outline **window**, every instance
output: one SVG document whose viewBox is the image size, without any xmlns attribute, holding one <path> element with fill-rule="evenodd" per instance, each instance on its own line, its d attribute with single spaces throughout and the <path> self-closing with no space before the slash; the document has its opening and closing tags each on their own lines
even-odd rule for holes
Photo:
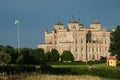
<svg viewBox="0 0 120 80">
<path fill-rule="evenodd" d="M 76 48 L 76 51 L 79 52 L 79 48 Z"/>
<path fill-rule="evenodd" d="M 112 65 L 112 60 L 111 63 Z"/>
<path fill-rule="evenodd" d="M 90 46 L 89 48 L 89 53 L 90 51 Z"/>
<path fill-rule="evenodd" d="M 94 52 L 94 48 L 92 48 L 92 52 Z"/>
<path fill-rule="evenodd" d="M 83 44 L 83 40 L 81 40 L 81 44 Z"/>
<path fill-rule="evenodd" d="M 100 52 L 102 52 L 102 48 L 100 48 Z"/>
<path fill-rule="evenodd" d="M 81 48 L 81 52 L 83 52 L 83 48 Z"/>
<path fill-rule="evenodd" d="M 96 48 L 96 52 L 98 52 L 98 48 Z"/>
<path fill-rule="evenodd" d="M 91 54 L 89 54 L 89 59 L 91 59 Z"/>
<path fill-rule="evenodd" d="M 100 51 L 101 53 L 101 49 L 100 47 Z"/>
</svg>

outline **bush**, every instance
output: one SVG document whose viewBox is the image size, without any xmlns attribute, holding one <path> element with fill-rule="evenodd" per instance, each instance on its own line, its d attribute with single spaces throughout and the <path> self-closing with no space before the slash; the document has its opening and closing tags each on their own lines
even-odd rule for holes
<svg viewBox="0 0 120 80">
<path fill-rule="evenodd" d="M 36 69 L 34 65 L 8 65 L 4 66 L 0 66 L 0 72 L 6 72 L 7 74 L 12 73 L 12 74 L 17 73 L 31 72 L 35 71 Z"/>
<path fill-rule="evenodd" d="M 45 64 L 43 65 L 41 65 L 40 69 L 41 73 L 47 73 L 48 74 L 52 72 L 53 70 L 54 69 L 50 66 Z"/>
<path fill-rule="evenodd" d="M 49 65 L 85 65 L 86 63 L 87 62 L 78 61 L 68 62 L 64 62 L 60 61 L 62 62 L 45 62 Z M 95 64 L 104 63 L 104 61 L 99 61 L 95 60 L 97 61 L 88 61 L 87 63 L 88 65 Z"/>
<path fill-rule="evenodd" d="M 115 69 L 117 70 L 111 69 L 100 69 L 94 68 L 90 69 L 86 68 L 53 68 L 49 66 L 43 66 L 45 67 L 40 69 L 43 71 L 42 73 L 46 72 L 44 73 L 46 73 L 58 75 L 65 75 L 63 74 L 70 75 L 88 75 L 97 76 L 101 77 L 108 78 L 120 79 L 120 70 Z"/>
</svg>

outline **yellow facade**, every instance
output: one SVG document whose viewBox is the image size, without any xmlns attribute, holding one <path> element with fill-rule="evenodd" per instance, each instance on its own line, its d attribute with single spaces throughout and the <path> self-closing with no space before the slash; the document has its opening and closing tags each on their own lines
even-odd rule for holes
<svg viewBox="0 0 120 80">
<path fill-rule="evenodd" d="M 55 49 L 57 49 L 59 51 L 60 55 L 62 54 L 64 50 L 68 50 L 71 51 L 75 59 L 75 61 L 86 61 L 95 60 L 99 60 L 101 56 L 105 57 L 109 57 L 110 53 L 108 52 L 110 41 L 110 31 L 109 31 L 105 29 L 101 29 L 101 24 L 99 22 L 95 21 L 92 23 L 91 23 L 89 28 L 87 28 L 82 24 L 74 19 L 73 19 L 68 23 L 68 27 L 66 28 L 64 28 L 64 25 L 59 21 L 54 25 L 54 29 L 50 32 L 45 31 L 45 43 L 43 44 L 38 44 L 37 46 L 38 48 L 42 48 L 47 52 L 54 48 Z"/>
<path fill-rule="evenodd" d="M 109 56 L 111 57 L 107 58 L 107 66 L 116 66 L 116 58 L 113 56 Z"/>
</svg>

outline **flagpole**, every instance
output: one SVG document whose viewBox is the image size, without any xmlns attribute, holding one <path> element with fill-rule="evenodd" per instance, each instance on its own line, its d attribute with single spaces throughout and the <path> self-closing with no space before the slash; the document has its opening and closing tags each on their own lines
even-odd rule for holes
<svg viewBox="0 0 120 80">
<path fill-rule="evenodd" d="M 18 32 L 18 54 L 20 52 L 20 29 L 19 29 L 19 22 L 17 23 L 18 31 L 17 32 Z M 19 21 L 19 20 L 18 20 Z"/>
</svg>

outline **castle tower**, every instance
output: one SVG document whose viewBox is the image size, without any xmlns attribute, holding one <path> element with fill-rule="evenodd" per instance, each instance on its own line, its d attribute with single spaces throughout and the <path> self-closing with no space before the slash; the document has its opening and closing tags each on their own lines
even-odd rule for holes
<svg viewBox="0 0 120 80">
<path fill-rule="evenodd" d="M 78 21 L 74 19 L 74 17 L 72 17 L 72 18 L 69 22 L 68 27 L 69 30 L 79 30 L 80 26 L 79 28 L 79 22 Z"/>
<path fill-rule="evenodd" d="M 94 21 L 90 24 L 90 28 L 94 30 L 98 30 L 97 31 L 101 30 L 101 25 L 95 18 Z"/>
<path fill-rule="evenodd" d="M 59 18 L 58 20 L 54 25 L 54 30 L 56 30 L 56 31 L 60 29 L 64 29 L 64 25 L 63 24 L 60 20 Z"/>
</svg>

